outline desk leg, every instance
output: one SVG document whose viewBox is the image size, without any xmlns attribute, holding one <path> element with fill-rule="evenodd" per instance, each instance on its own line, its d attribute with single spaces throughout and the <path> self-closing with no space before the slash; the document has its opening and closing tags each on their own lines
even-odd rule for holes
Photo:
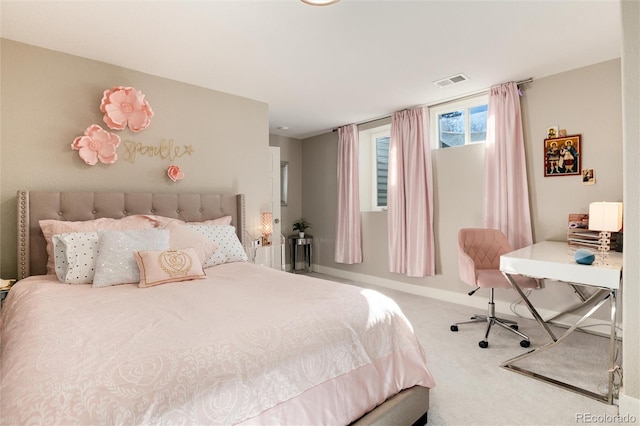
<svg viewBox="0 0 640 426">
<path fill-rule="evenodd" d="M 609 349 L 610 355 L 609 364 L 608 389 L 607 400 L 608 404 L 613 404 L 613 400 L 614 394 L 613 390 L 614 386 L 615 370 L 616 369 L 615 362 L 615 350 L 617 338 L 616 317 L 616 290 L 612 290 L 610 293 L 610 316 L 611 324 L 610 345 Z"/>
<path fill-rule="evenodd" d="M 291 272 L 295 274 L 296 268 L 296 253 L 297 247 L 295 241 L 291 243 L 290 252 Z"/>
<path fill-rule="evenodd" d="M 538 379 L 543 381 L 597 400 L 602 402 L 613 403 L 613 387 L 614 371 L 613 371 L 615 359 L 615 290 L 611 290 L 603 297 L 599 300 L 595 300 L 603 293 L 597 292 L 584 302 L 590 304 L 595 303 L 589 311 L 572 326 L 566 330 L 564 334 L 559 338 L 551 342 L 508 360 L 501 364 L 503 368 L 517 372 L 526 376 Z M 607 395 L 604 396 L 594 392 L 535 373 L 513 365 L 513 363 L 545 351 L 556 346 L 564 340 L 588 318 L 605 303 L 608 298 L 612 304 L 611 307 L 612 329 L 610 345 L 610 358 L 609 387 Z M 515 288 L 520 289 L 516 284 Z M 523 293 L 520 297 L 524 297 Z"/>
<path fill-rule="evenodd" d="M 557 340 L 555 336 L 546 323 L 541 317 L 537 311 L 530 302 L 526 296 L 511 275 L 507 273 L 502 273 L 507 279 L 516 292 L 519 294 L 522 300 L 526 305 L 531 313 L 539 324 L 541 325 L 548 335 L 553 341 Z"/>
</svg>

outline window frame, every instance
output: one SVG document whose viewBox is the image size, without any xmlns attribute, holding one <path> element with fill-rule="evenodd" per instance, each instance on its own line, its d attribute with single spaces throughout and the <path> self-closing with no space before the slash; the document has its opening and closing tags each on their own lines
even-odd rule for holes
<svg viewBox="0 0 640 426">
<path fill-rule="evenodd" d="M 376 138 L 383 136 L 387 136 L 391 139 L 391 124 L 389 123 L 359 131 L 359 140 L 361 151 L 360 160 L 361 164 L 360 193 L 360 211 L 379 212 L 387 210 L 387 206 L 378 206 L 377 188 L 377 163 Z M 362 161 L 366 161 L 366 166 L 362 165 Z"/>
<path fill-rule="evenodd" d="M 431 149 L 437 149 L 458 148 L 474 144 L 485 143 L 486 139 L 482 141 L 470 141 L 470 109 L 479 106 L 488 105 L 489 97 L 487 91 L 483 93 L 467 97 L 463 99 L 446 102 L 433 106 L 429 108 L 429 115 L 431 134 Z M 439 133 L 439 115 L 450 112 L 458 111 L 459 110 L 465 110 L 465 141 L 464 145 L 447 147 L 440 147 Z"/>
<path fill-rule="evenodd" d="M 382 206 L 378 205 L 378 192 L 377 153 L 377 148 L 376 139 L 379 137 L 389 137 L 389 146 L 391 136 L 390 132 L 391 128 L 391 124 L 390 124 L 370 129 L 378 131 L 369 133 L 371 148 L 371 163 L 372 167 L 371 180 L 371 198 L 372 201 L 371 206 L 372 211 L 383 211 L 387 210 L 387 205 Z M 388 192 L 388 185 L 387 190 Z"/>
</svg>

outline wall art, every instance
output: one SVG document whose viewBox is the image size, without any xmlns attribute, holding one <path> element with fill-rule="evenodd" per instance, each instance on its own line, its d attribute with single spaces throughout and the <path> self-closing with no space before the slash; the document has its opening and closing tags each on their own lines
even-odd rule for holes
<svg viewBox="0 0 640 426">
<path fill-rule="evenodd" d="M 130 87 L 118 86 L 104 91 L 100 106 L 100 111 L 104 113 L 103 119 L 109 128 L 115 130 L 123 130 L 127 125 L 132 132 L 139 132 L 148 127 L 154 114 L 149 104 L 140 90 Z"/>
<path fill-rule="evenodd" d="M 71 145 L 72 149 L 78 151 L 81 158 L 89 165 L 95 165 L 99 161 L 105 164 L 114 164 L 117 160 L 117 155 L 116 150 L 120 143 L 120 136 L 102 129 L 99 125 L 94 124 L 87 128 L 82 136 L 75 138 Z"/>
<path fill-rule="evenodd" d="M 581 175 L 581 160 L 582 156 L 581 147 L 581 135 L 573 135 L 561 138 L 552 138 L 544 140 L 544 177 L 553 176 Z"/>
</svg>

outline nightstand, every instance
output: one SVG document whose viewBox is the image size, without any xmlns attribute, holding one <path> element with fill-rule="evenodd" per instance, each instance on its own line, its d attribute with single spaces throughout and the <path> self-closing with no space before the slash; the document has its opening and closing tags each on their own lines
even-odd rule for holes
<svg viewBox="0 0 640 426">
<path fill-rule="evenodd" d="M 299 238 L 298 236 L 293 236 L 287 237 L 290 245 L 291 269 L 292 274 L 298 271 L 304 271 L 308 273 L 311 272 L 312 256 L 312 248 L 313 240 L 312 236 L 307 235 L 303 238 Z M 304 260 L 305 268 L 302 270 L 296 270 L 296 264 L 297 252 L 299 247 L 302 247 L 304 252 Z"/>
<path fill-rule="evenodd" d="M 2 285 L 2 289 L 0 289 L 0 312 L 4 300 L 9 292 L 11 287 L 15 282 L 15 280 L 1 280 Z"/>
<path fill-rule="evenodd" d="M 251 261 L 256 264 L 279 270 L 283 270 L 284 260 L 284 244 L 268 244 L 270 245 L 258 246 L 253 249 L 253 258 L 250 257 Z"/>
</svg>

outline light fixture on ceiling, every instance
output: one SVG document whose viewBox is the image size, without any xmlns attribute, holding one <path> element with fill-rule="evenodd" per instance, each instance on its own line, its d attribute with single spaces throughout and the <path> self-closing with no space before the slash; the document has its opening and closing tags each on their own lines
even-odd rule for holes
<svg viewBox="0 0 640 426">
<path fill-rule="evenodd" d="M 304 3 L 315 6 L 324 6 L 333 4 L 338 2 L 340 0 L 300 0 Z"/>
</svg>

